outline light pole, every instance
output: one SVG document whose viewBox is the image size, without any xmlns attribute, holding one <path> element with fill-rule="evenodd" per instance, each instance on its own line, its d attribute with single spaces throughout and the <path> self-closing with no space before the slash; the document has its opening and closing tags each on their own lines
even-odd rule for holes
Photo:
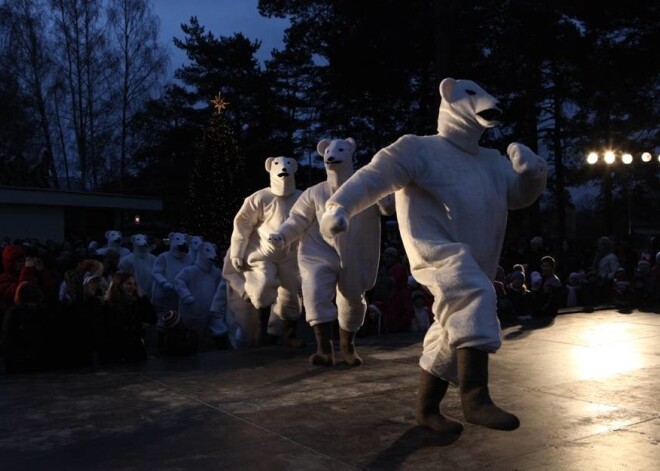
<svg viewBox="0 0 660 471">
<path fill-rule="evenodd" d="M 602 152 L 602 160 L 606 165 L 605 191 L 606 193 L 606 212 L 608 233 L 613 233 L 613 218 L 614 214 L 612 200 L 612 169 L 619 159 L 624 166 L 632 165 L 635 160 L 632 153 L 626 152 L 619 152 L 609 149 Z M 625 178 L 627 198 L 627 233 L 629 237 L 632 233 L 632 177 L 629 170 Z M 596 165 L 601 159 L 601 155 L 596 152 L 590 152 L 586 158 L 586 162 L 590 165 Z M 644 163 L 650 163 L 653 159 L 653 155 L 649 152 L 644 152 L 640 154 L 639 159 Z M 656 158 L 660 163 L 660 154 Z"/>
</svg>

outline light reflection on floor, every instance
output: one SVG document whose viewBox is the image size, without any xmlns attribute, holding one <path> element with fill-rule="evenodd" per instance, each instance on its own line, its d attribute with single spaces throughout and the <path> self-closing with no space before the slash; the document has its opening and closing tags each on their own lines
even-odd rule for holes
<svg viewBox="0 0 660 471">
<path fill-rule="evenodd" d="M 627 326 L 617 322 L 609 322 L 597 326 L 591 327 L 583 333 L 587 345 L 594 345 L 589 347 L 577 347 L 573 349 L 572 367 L 580 380 L 600 379 L 643 367 L 642 355 L 634 341 L 628 341 L 634 337 L 626 332 Z"/>
</svg>

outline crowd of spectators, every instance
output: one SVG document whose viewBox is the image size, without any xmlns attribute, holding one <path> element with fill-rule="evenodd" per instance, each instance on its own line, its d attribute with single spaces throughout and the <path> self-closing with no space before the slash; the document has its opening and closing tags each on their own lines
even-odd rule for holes
<svg viewBox="0 0 660 471">
<path fill-rule="evenodd" d="M 154 306 L 138 287 L 133 276 L 118 269 L 119 257 L 113 250 L 99 258 L 93 241 L 80 239 L 62 243 L 29 239 L 11 240 L 0 240 L 2 266 L 0 273 L 0 350 L 7 372 L 33 371 L 56 367 L 77 367 L 143 361 L 147 358 L 147 330 L 157 322 Z M 505 244 L 493 286 L 498 296 L 498 316 L 523 323 L 537 317 L 554 316 L 561 309 L 569 308 L 589 312 L 601 306 L 642 309 L 657 306 L 660 300 L 660 258 L 657 239 L 651 239 L 647 245 L 636 250 L 624 242 L 604 237 L 579 246 L 566 241 L 551 245 L 538 236 L 528 242 L 524 237 Z M 375 285 L 367 294 L 368 308 L 365 323 L 359 332 L 361 336 L 403 332 L 425 332 L 433 321 L 432 308 L 434 300 L 429 291 L 411 276 L 404 249 L 398 240 L 386 240 Z M 200 340 L 195 333 L 183 327 L 178 311 L 166 313 L 164 335 L 159 336 L 158 352 L 176 355 L 196 353 Z M 166 246 L 156 240 L 151 248 L 154 255 L 167 250 Z"/>
</svg>

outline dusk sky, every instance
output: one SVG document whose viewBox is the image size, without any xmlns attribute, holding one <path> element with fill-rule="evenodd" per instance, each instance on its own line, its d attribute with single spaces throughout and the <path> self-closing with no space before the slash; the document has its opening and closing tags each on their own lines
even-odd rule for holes
<svg viewBox="0 0 660 471">
<path fill-rule="evenodd" d="M 174 46 L 172 41 L 172 37 L 183 38 L 180 24 L 187 23 L 191 16 L 197 16 L 201 25 L 216 36 L 229 36 L 240 31 L 247 37 L 252 40 L 258 39 L 262 41 L 262 46 L 257 55 L 262 61 L 268 59 L 273 48 L 283 49 L 283 33 L 289 22 L 278 18 L 266 18 L 259 15 L 257 8 L 258 0 L 153 0 L 154 12 L 160 17 L 161 25 L 161 40 L 167 46 L 171 60 L 171 73 L 186 61 L 185 54 Z"/>
</svg>

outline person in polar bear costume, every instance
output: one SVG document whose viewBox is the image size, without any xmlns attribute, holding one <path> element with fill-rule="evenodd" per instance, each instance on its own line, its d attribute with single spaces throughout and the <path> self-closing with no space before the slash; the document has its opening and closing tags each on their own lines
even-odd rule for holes
<svg viewBox="0 0 660 471">
<path fill-rule="evenodd" d="M 302 192 L 295 188 L 295 173 L 297 169 L 297 161 L 291 157 L 268 157 L 265 162 L 265 167 L 270 175 L 270 186 L 260 190 L 247 197 L 234 219 L 234 225 L 229 252 L 231 266 L 225 265 L 226 278 L 230 277 L 228 272 L 232 267 L 237 273 L 242 273 L 245 279 L 244 290 L 246 295 L 260 314 L 263 343 L 273 342 L 273 337 L 268 335 L 268 321 L 271 314 L 271 306 L 274 314 L 283 320 L 283 340 L 286 345 L 294 347 L 304 347 L 304 341 L 295 338 L 297 323 L 301 313 L 301 306 L 299 297 L 301 283 L 297 260 L 297 244 L 280 247 L 275 247 L 268 240 L 268 235 L 278 229 L 288 216 L 291 209 Z"/>
<path fill-rule="evenodd" d="M 260 345 L 267 334 L 269 338 L 276 338 L 283 333 L 283 320 L 275 315 L 272 308 L 268 319 L 261 321 L 259 309 L 255 308 L 245 290 L 246 279 L 244 273 L 235 269 L 229 259 L 229 252 L 227 252 L 222 270 L 225 283 L 219 286 L 213 301 L 211 309 L 216 316 L 221 316 L 224 311 L 230 342 L 235 349 L 241 349 Z M 261 330 L 262 325 L 267 329 L 265 333 Z"/>
<path fill-rule="evenodd" d="M 144 295 L 151 299 L 153 286 L 153 278 L 152 271 L 156 256 L 150 253 L 150 247 L 147 236 L 143 234 L 133 234 L 130 239 L 133 247 L 132 253 L 120 259 L 118 270 L 130 273 L 135 277 L 138 287 Z"/>
<path fill-rule="evenodd" d="M 200 248 L 204 241 L 202 236 L 196 235 L 190 237 L 189 242 L 189 250 L 192 261 L 192 265 L 196 263 L 197 254 Z"/>
<path fill-rule="evenodd" d="M 226 339 L 227 328 L 223 317 L 216 318 L 211 313 L 211 306 L 219 284 L 222 278 L 221 270 L 215 266 L 218 258 L 215 245 L 204 241 L 199 248 L 195 264 L 184 268 L 175 278 L 175 287 L 179 297 L 178 311 L 185 327 L 195 329 L 203 339 L 208 329 L 218 348 L 226 348 L 227 344 Z"/>
<path fill-rule="evenodd" d="M 319 366 L 333 366 L 335 361 L 332 340 L 334 322 L 338 320 L 340 329 L 340 349 L 343 360 L 350 366 L 358 366 L 363 362 L 356 351 L 354 341 L 356 333 L 363 324 L 367 306 L 364 293 L 373 287 L 376 278 L 380 253 L 380 214 L 391 214 L 393 209 L 392 198 L 386 198 L 354 215 L 351 228 L 346 234 L 333 238 L 325 238 L 319 231 L 319 222 L 328 199 L 353 173 L 353 157 L 356 147 L 354 138 L 329 140 L 323 139 L 317 144 L 317 151 L 323 157 L 327 175 L 327 180 L 307 189 L 295 203 L 286 221 L 269 238 L 275 246 L 286 246 L 300 239 L 298 261 L 302 277 L 302 291 L 307 320 L 313 328 L 317 342 L 317 352 L 310 357 L 310 363 Z M 336 306 L 332 303 L 336 296 Z"/>
<path fill-rule="evenodd" d="M 100 256 L 105 256 L 108 250 L 114 250 L 118 254 L 120 258 L 130 255 L 131 252 L 126 248 L 121 246 L 122 238 L 122 232 L 114 230 L 105 231 L 105 235 L 107 242 L 106 246 L 103 247 L 96 250 L 96 254 Z"/>
<path fill-rule="evenodd" d="M 447 78 L 440 83 L 441 100 L 437 135 L 423 136 L 406 135 L 377 153 L 369 164 L 361 169 L 328 200 L 320 231 L 327 237 L 350 230 L 353 216 L 386 194 L 395 192 L 397 215 L 402 238 L 415 279 L 430 290 L 435 299 L 433 310 L 435 321 L 425 336 L 420 365 L 422 369 L 416 414 L 418 423 L 442 432 L 460 433 L 463 425 L 439 413 L 439 405 L 450 383 L 459 386 L 465 420 L 494 429 L 512 430 L 520 426 L 517 417 L 497 407 L 490 398 L 488 387 L 488 358 L 501 347 L 502 335 L 496 312 L 496 295 L 491 282 L 495 277 L 507 221 L 507 211 L 531 205 L 544 192 L 547 170 L 545 161 L 521 143 L 511 143 L 507 150 L 510 160 L 502 156 L 496 150 L 479 147 L 479 140 L 485 129 L 495 126 L 501 113 L 497 100 L 472 81 Z"/>
<path fill-rule="evenodd" d="M 169 251 L 164 252 L 157 256 L 153 266 L 152 274 L 153 278 L 152 301 L 158 314 L 157 327 L 160 332 L 164 331 L 165 325 L 163 321 L 163 317 L 169 310 L 178 309 L 179 299 L 174 284 L 176 275 L 185 268 L 191 265 L 191 257 L 189 253 L 188 238 L 186 234 L 173 232 L 168 235 L 170 246 Z"/>
</svg>

